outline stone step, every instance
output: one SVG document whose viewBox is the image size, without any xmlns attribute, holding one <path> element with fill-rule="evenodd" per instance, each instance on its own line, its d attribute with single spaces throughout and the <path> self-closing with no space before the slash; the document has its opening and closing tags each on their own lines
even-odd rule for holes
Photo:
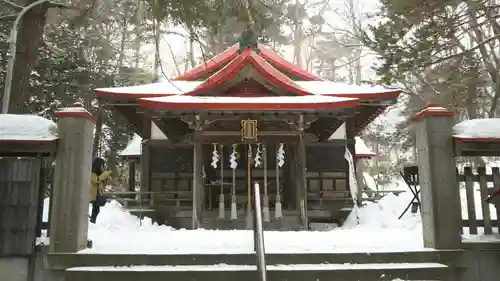
<svg viewBox="0 0 500 281">
<path fill-rule="evenodd" d="M 268 265 L 267 270 L 268 280 L 277 281 L 360 281 L 391 280 L 399 278 L 405 280 L 450 280 L 454 270 L 443 264 L 437 263 L 412 263 L 382 264 L 374 263 L 372 264 L 304 264 Z M 217 264 L 205 266 L 141 266 L 119 267 L 81 267 L 71 268 L 66 271 L 66 281 L 134 281 L 138 280 L 159 281 L 167 280 L 212 281 L 228 280 L 249 281 L 259 280 L 258 273 L 254 265 L 237 265 Z"/>
<path fill-rule="evenodd" d="M 151 255 L 145 254 L 79 254 L 51 253 L 47 255 L 46 264 L 49 269 L 62 270 L 73 267 L 110 266 L 127 266 L 134 265 L 157 266 L 202 265 L 225 264 L 242 265 L 255 264 L 256 258 L 254 253 L 242 254 L 158 254 Z M 349 253 L 302 253 L 266 254 L 266 261 L 268 265 L 291 264 L 321 264 L 325 263 L 336 264 L 345 264 L 349 263 L 360 264 L 393 263 L 439 263 L 454 266 L 460 266 L 460 260 L 464 251 L 458 250 L 431 250 L 429 251 L 393 252 Z"/>
</svg>

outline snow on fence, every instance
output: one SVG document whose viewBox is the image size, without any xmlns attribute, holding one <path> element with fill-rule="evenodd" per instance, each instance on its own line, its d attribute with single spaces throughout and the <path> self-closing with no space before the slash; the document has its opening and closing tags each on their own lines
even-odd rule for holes
<svg viewBox="0 0 500 281">
<path fill-rule="evenodd" d="M 495 190 L 500 189 L 500 170 L 497 166 L 491 169 L 491 174 L 486 174 L 486 167 L 477 167 L 477 173 L 473 173 L 472 167 L 465 167 L 463 173 L 458 175 L 459 186 L 461 187 L 462 225 L 465 228 L 469 227 L 469 234 L 473 235 L 478 234 L 478 228 L 484 228 L 484 234 L 488 235 L 493 234 L 493 230 L 496 229 L 496 233 L 500 233 L 500 196 L 497 196 L 492 202 L 493 204 L 486 202 L 486 198 Z"/>
</svg>

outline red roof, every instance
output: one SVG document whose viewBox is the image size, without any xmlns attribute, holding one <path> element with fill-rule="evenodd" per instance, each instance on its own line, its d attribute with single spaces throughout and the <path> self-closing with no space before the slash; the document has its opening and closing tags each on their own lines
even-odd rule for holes
<svg viewBox="0 0 500 281">
<path fill-rule="evenodd" d="M 242 71 L 244 67 L 250 64 L 273 85 L 279 88 L 285 89 L 288 91 L 297 95 L 313 95 L 313 94 L 303 89 L 295 83 L 292 80 L 268 63 L 254 51 L 250 49 L 246 49 L 223 68 L 208 78 L 204 83 L 200 85 L 194 90 L 185 94 L 192 95 L 198 95 L 206 92 L 211 89 L 215 88 L 235 78 Z"/>
<path fill-rule="evenodd" d="M 225 51 L 206 61 L 182 75 L 178 77 L 174 78 L 174 80 L 197 80 L 205 78 L 213 72 L 223 68 L 225 65 L 238 56 L 239 48 L 239 44 L 235 44 Z M 322 79 L 306 71 L 282 58 L 272 50 L 259 43 L 258 47 L 260 51 L 259 56 L 267 62 L 272 64 L 274 68 L 275 68 L 281 72 L 287 73 L 299 80 L 308 81 L 321 81 Z"/>
<path fill-rule="evenodd" d="M 259 44 L 259 51 L 248 48 L 241 52 L 237 43 L 207 62 L 170 81 L 130 87 L 96 89 L 96 95 L 116 99 L 139 99 L 140 104 L 147 107 L 205 109 L 268 109 L 319 109 L 357 106 L 359 99 L 396 98 L 400 94 L 400 90 L 390 89 L 381 87 L 349 85 L 323 80 L 307 72 L 288 62 L 269 49 Z M 242 100 L 238 103 L 228 102 L 222 102 L 223 98 L 232 98 L 236 95 L 242 95 L 233 90 L 243 83 L 249 81 L 256 82 L 262 86 L 248 95 L 243 91 L 245 97 L 253 96 L 253 100 Z M 205 97 L 210 96 L 218 98 L 208 102 L 202 99 L 191 99 L 187 102 L 177 102 L 189 96 Z M 283 98 L 265 99 L 277 95 L 283 96 Z M 287 99 L 294 97 L 308 97 L 305 99 Z M 327 102 L 326 98 L 334 98 Z M 302 79 L 294 80 L 290 77 Z"/>
</svg>

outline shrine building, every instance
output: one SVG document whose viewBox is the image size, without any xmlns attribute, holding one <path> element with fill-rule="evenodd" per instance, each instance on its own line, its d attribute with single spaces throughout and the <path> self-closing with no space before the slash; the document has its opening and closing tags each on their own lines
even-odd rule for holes
<svg viewBox="0 0 500 281">
<path fill-rule="evenodd" d="M 236 44 L 228 49 L 178 77 L 168 81 L 138 86 L 96 89 L 95 92 L 102 104 L 122 114 L 142 139 L 140 166 L 140 187 L 143 194 L 151 199 L 152 207 L 162 222 L 177 228 L 242 229 L 251 228 L 252 204 L 251 190 L 254 181 L 260 184 L 263 201 L 265 228 L 281 230 L 308 229 L 311 222 L 343 222 L 353 206 L 349 184 L 349 165 L 345 157 L 346 149 L 355 156 L 355 136 L 390 105 L 395 103 L 401 91 L 377 86 L 362 86 L 342 84 L 324 80 L 293 65 L 265 46 L 247 47 Z"/>
</svg>

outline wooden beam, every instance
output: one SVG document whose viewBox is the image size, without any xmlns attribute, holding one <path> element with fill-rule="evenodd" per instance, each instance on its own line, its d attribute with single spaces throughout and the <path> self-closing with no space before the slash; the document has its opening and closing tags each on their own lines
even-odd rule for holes
<svg viewBox="0 0 500 281">
<path fill-rule="evenodd" d="M 191 147 L 192 145 L 191 141 L 189 142 L 185 141 L 179 142 L 172 142 L 171 140 L 163 139 L 161 140 L 150 140 L 152 146 L 157 147 L 166 147 L 164 146 L 171 147 Z"/>
<path fill-rule="evenodd" d="M 114 111 L 117 112 L 123 116 L 127 121 L 130 124 L 134 127 L 134 131 L 138 134 L 143 138 L 147 137 L 144 134 L 143 136 L 144 128 L 143 129 L 144 124 L 143 120 L 144 116 L 142 114 L 138 114 L 136 110 L 136 107 L 130 106 L 122 106 L 120 107 L 113 107 Z"/>
<path fill-rule="evenodd" d="M 177 142 L 181 140 L 183 136 L 187 134 L 192 133 L 193 130 L 189 128 L 189 125 L 185 123 L 178 119 L 155 119 L 154 121 L 157 126 L 167 137 L 167 138 L 173 142 Z"/>
<path fill-rule="evenodd" d="M 223 136 L 219 135 L 210 135 L 198 136 L 198 141 L 206 143 L 211 143 L 234 144 L 242 143 L 241 134 L 237 135 L 227 135 Z M 295 135 L 277 135 L 265 136 L 259 135 L 256 143 L 260 142 L 289 143 L 299 143 L 299 136 Z"/>
<path fill-rule="evenodd" d="M 142 143 L 141 168 L 141 178 L 140 176 L 141 183 L 140 190 L 141 192 L 146 191 L 151 191 L 151 146 L 150 142 L 151 138 L 151 118 L 150 114 L 146 113 L 142 120 L 143 124 L 142 127 L 142 133 L 143 139 Z M 144 198 L 140 198 L 141 200 Z"/>
<path fill-rule="evenodd" d="M 27 157 L 39 155 L 47 156 L 53 154 L 57 151 L 57 145 L 58 141 L 44 142 L 14 142 L 0 141 L 0 156 L 5 156 L 20 157 L 25 156 Z"/>
<path fill-rule="evenodd" d="M 192 229 L 196 229 L 202 227 L 202 216 L 204 196 L 204 184 L 202 176 L 203 172 L 203 144 L 198 141 L 198 135 L 200 131 L 201 127 L 199 126 L 195 128 L 194 135 L 195 140 L 193 144 L 193 168 L 192 205 Z"/>
<path fill-rule="evenodd" d="M 200 131 L 200 136 L 218 136 L 222 137 L 231 136 L 236 136 L 241 137 L 241 131 Z M 299 136 L 301 132 L 295 131 L 259 131 L 257 136 Z"/>
<path fill-rule="evenodd" d="M 301 227 L 307 229 L 308 227 L 308 216 L 307 212 L 308 208 L 307 203 L 307 196 L 308 192 L 307 183 L 306 151 L 305 142 L 305 133 L 303 130 L 303 119 L 302 117 L 299 123 L 300 134 L 299 138 L 299 142 L 296 147 L 297 151 L 296 176 L 296 180 L 297 196 L 299 199 L 299 205 Z"/>
<path fill-rule="evenodd" d="M 319 118 L 314 122 L 305 130 L 307 133 L 311 133 L 315 134 L 318 138 L 319 141 L 325 141 L 341 126 L 344 121 L 344 120 L 337 118 Z"/>
<path fill-rule="evenodd" d="M 471 157 L 478 156 L 483 156 L 496 157 L 500 156 L 500 142 L 466 142 L 454 140 L 454 148 L 455 156 L 467 156 Z"/>
<path fill-rule="evenodd" d="M 270 113 L 250 114 L 240 114 L 232 112 L 227 112 L 224 114 L 199 114 L 199 118 L 203 120 L 204 124 L 210 124 L 214 122 L 221 121 L 235 121 L 237 122 L 243 120 L 254 119 L 260 122 L 276 122 L 280 121 L 285 122 L 290 124 L 297 123 L 299 119 L 299 113 L 277 114 Z M 182 116 L 181 118 L 183 121 L 189 124 L 193 123 L 196 117 L 192 115 Z M 314 122 L 319 116 L 313 115 L 309 115 L 304 117 L 307 124 Z"/>
<path fill-rule="evenodd" d="M 370 106 L 364 105 L 362 105 L 357 108 L 357 112 L 355 116 L 354 117 L 354 134 L 358 134 L 362 131 L 374 120 L 387 108 L 387 105 L 380 105 L 376 106 L 374 105 Z"/>
<path fill-rule="evenodd" d="M 128 180 L 129 190 L 130 191 L 134 192 L 135 190 L 136 179 L 135 178 L 135 167 L 136 169 L 135 161 L 129 161 L 129 176 Z"/>
</svg>

